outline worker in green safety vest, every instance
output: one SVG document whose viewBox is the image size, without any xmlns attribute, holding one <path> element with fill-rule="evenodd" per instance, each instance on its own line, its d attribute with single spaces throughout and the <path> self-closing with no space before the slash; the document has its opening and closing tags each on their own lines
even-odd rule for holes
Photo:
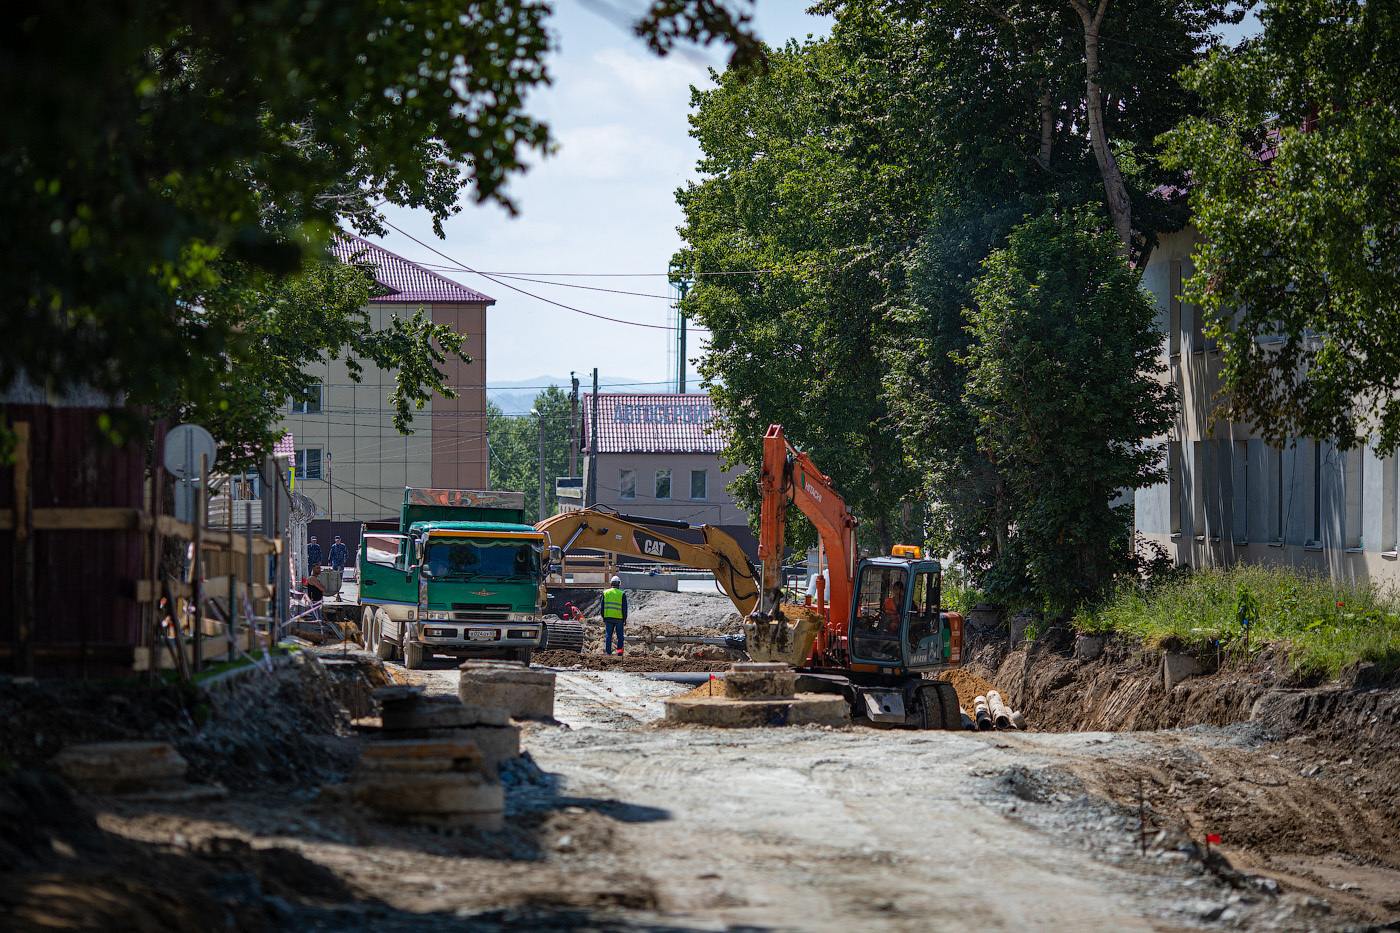
<svg viewBox="0 0 1400 933">
<path fill-rule="evenodd" d="M 604 591 L 602 597 L 603 615 L 605 626 L 605 653 L 613 654 L 612 642 L 615 634 L 617 646 L 616 653 L 622 656 L 624 627 L 627 618 L 628 608 L 626 593 L 620 588 L 621 581 L 618 576 L 612 576 L 610 588 Z"/>
</svg>

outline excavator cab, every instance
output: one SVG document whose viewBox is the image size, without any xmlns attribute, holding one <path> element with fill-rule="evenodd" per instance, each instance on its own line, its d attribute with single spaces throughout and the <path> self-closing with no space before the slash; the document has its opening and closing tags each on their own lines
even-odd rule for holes
<svg viewBox="0 0 1400 933">
<path fill-rule="evenodd" d="M 951 659 L 952 639 L 949 621 L 939 608 L 941 568 L 937 561 L 890 557 L 868 559 L 860 565 L 853 602 L 849 641 L 851 661 L 855 664 L 907 670 L 935 670 L 946 666 Z"/>
</svg>

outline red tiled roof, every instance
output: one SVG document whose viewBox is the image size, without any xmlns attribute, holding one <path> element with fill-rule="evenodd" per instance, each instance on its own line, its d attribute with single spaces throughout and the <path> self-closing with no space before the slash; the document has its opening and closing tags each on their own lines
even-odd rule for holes
<svg viewBox="0 0 1400 933">
<path fill-rule="evenodd" d="M 708 394 L 598 394 L 598 453 L 719 453 L 724 445 L 722 436 L 710 430 L 714 414 Z M 583 395 L 583 414 L 585 450 L 592 421 L 592 393 Z"/>
<path fill-rule="evenodd" d="M 353 234 L 337 233 L 332 242 L 330 250 L 340 261 L 367 263 L 373 267 L 375 280 L 385 291 L 371 299 L 376 302 L 413 303 L 454 302 L 482 302 L 494 305 L 495 299 L 461 285 Z"/>
</svg>

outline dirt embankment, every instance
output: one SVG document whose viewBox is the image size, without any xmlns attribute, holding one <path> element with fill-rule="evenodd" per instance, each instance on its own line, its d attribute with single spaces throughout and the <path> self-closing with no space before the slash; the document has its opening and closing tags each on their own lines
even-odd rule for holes
<svg viewBox="0 0 1400 933">
<path fill-rule="evenodd" d="M 1004 642 L 974 647 L 965 667 L 1001 686 L 1009 702 L 1025 710 L 1033 729 L 1059 732 L 1188 729 L 1221 736 L 1217 743 L 1179 742 L 1174 751 L 1112 759 L 1088 753 L 1065 762 L 1088 787 L 1121 804 L 1132 814 L 1145 813 L 1148 825 L 1200 840 L 1217 833 L 1234 866 L 1274 877 L 1289 887 L 1379 919 L 1400 912 L 1400 834 L 1400 773 L 1392 766 L 1400 757 L 1400 683 L 1378 681 L 1372 668 L 1362 667 L 1328 683 L 1292 670 L 1283 651 L 1266 649 L 1247 663 L 1223 657 L 1193 657 L 1201 671 L 1167 688 L 1163 675 L 1163 653 L 1110 639 L 1094 660 L 1076 659 L 1072 634 L 1052 630 L 1030 645 L 1008 652 Z"/>
</svg>

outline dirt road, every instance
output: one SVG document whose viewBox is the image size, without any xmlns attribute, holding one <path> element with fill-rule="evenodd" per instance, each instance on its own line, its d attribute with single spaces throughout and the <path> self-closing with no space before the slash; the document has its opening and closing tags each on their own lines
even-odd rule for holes
<svg viewBox="0 0 1400 933">
<path fill-rule="evenodd" d="M 686 689 L 619 672 L 561 671 L 557 702 L 563 727 L 531 726 L 524 744 L 544 771 L 557 776 L 557 788 L 573 798 L 618 802 L 611 817 L 597 807 L 550 820 L 543 844 L 547 862 L 595 892 L 594 906 L 609 899 L 597 886 L 602 879 L 617 879 L 616 903 L 647 909 L 635 922 L 671 924 L 680 929 L 867 930 L 1169 930 L 1227 925 L 1239 929 L 1319 929 L 1345 925 L 1321 901 L 1210 871 L 1188 837 L 1152 830 L 1146 857 L 1142 856 L 1137 815 L 1090 791 L 1076 773 L 1086 762 L 1091 772 L 1126 768 L 1188 745 L 1203 753 L 1252 754 L 1247 728 L 1183 733 L 1021 735 L 820 729 L 704 730 L 659 726 L 663 696 Z M 452 672 L 428 672 L 429 690 L 455 690 Z M 517 795 L 519 807 L 530 808 L 529 795 Z"/>
<path fill-rule="evenodd" d="M 659 722 L 665 697 L 688 689 L 628 671 L 559 670 L 556 724 L 526 724 L 521 741 L 529 756 L 506 767 L 507 829 L 495 835 L 400 826 L 318 797 L 316 784 L 232 787 L 228 799 L 187 805 L 89 799 L 102 839 L 75 829 L 54 847 L 61 874 L 17 876 L 0 894 L 24 930 L 136 928 L 132 910 L 171 917 L 172 884 L 214 906 L 215 914 L 140 926 L 152 930 L 534 931 L 587 930 L 621 933 L 708 931 L 990 931 L 1361 930 L 1400 916 L 1400 874 L 1392 869 L 1394 827 L 1365 824 L 1366 812 L 1347 801 L 1307 796 L 1317 779 L 1298 776 L 1300 747 L 1265 744 L 1250 726 L 1155 733 L 981 734 L 806 727 L 739 731 L 668 727 Z M 1335 813 L 1342 831 L 1370 847 L 1369 862 L 1351 848 L 1345 860 L 1316 847 L 1303 863 L 1267 864 L 1257 846 L 1231 854 L 1232 833 L 1244 834 L 1250 805 L 1261 828 L 1289 827 L 1287 808 Z M 1195 847 L 1219 818 L 1226 827 L 1225 850 L 1236 862 L 1284 880 L 1242 874 Z M 456 693 L 456 665 L 442 658 L 410 676 L 436 694 Z M 327 753 L 352 759 L 360 738 L 327 736 Z M 1142 810 L 1129 798 L 1141 780 Z M 1144 855 L 1139 814 L 1149 827 Z"/>
</svg>

